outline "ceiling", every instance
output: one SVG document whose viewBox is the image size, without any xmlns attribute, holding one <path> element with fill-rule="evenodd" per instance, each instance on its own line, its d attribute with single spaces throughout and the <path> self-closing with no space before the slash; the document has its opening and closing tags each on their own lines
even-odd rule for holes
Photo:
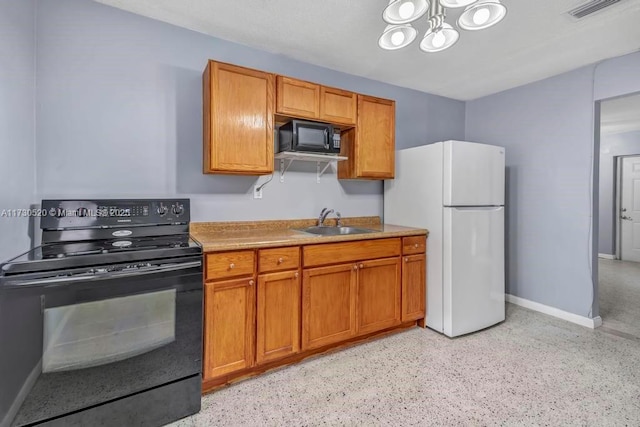
<svg viewBox="0 0 640 427">
<path fill-rule="evenodd" d="M 615 134 L 636 131 L 640 131 L 640 94 L 609 100 L 601 102 L 601 134 Z"/>
<path fill-rule="evenodd" d="M 608 58 L 640 50 L 640 0 L 626 0 L 577 21 L 565 13 L 588 0 L 502 0 L 508 9 L 506 18 L 494 27 L 476 32 L 461 31 L 459 42 L 450 49 L 439 53 L 428 54 L 420 52 L 418 45 L 428 26 L 425 17 L 412 24 L 419 30 L 418 38 L 409 47 L 396 51 L 384 51 L 377 46 L 377 39 L 385 27 L 381 14 L 389 0 L 95 0 L 102 3 L 213 36 L 336 70 L 408 88 L 461 100 L 470 100 L 548 77 Z M 453 25 L 461 10 L 450 9 L 447 21 Z"/>
</svg>

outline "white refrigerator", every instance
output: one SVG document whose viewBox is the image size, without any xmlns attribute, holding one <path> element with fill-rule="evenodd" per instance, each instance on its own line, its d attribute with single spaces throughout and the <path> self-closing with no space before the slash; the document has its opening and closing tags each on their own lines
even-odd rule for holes
<svg viewBox="0 0 640 427">
<path fill-rule="evenodd" d="M 471 333 L 499 323 L 505 319 L 504 226 L 505 166 L 505 148 L 496 146 L 462 141 L 448 141 L 397 151 L 396 156 L 395 180 L 385 180 L 384 203 L 384 223 L 426 228 L 430 231 L 427 242 L 427 326 L 450 337 Z"/>
</svg>

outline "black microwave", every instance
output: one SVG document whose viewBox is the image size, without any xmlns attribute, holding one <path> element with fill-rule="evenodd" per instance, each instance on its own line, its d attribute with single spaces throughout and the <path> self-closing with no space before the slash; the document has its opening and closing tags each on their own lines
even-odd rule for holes
<svg viewBox="0 0 640 427">
<path fill-rule="evenodd" d="M 330 124 L 317 122 L 298 120 L 292 120 L 279 127 L 278 138 L 279 153 L 288 151 L 330 154 L 339 154 L 340 150 L 340 139 L 339 134 L 334 135 L 334 127 Z"/>
</svg>

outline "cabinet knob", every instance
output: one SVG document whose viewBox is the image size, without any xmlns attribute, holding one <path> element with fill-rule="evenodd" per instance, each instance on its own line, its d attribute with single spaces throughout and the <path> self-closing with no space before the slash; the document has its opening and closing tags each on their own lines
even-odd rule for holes
<svg viewBox="0 0 640 427">
<path fill-rule="evenodd" d="M 229 268 L 229 269 L 233 269 L 235 266 L 235 264 L 234 263 L 230 263 Z"/>
<path fill-rule="evenodd" d="M 277 262 L 278 264 L 282 264 L 284 260 L 283 260 L 282 256 L 281 258 L 279 258 Z"/>
<path fill-rule="evenodd" d="M 417 243 L 413 246 L 416 248 L 420 247 L 419 246 L 419 244 Z"/>
<path fill-rule="evenodd" d="M 360 267 L 361 269 L 365 267 L 364 266 L 362 263 L 359 265 L 359 269 Z"/>
<path fill-rule="evenodd" d="M 405 262 L 408 262 L 409 260 L 408 256 L 407 258 L 406 256 L 404 259 Z"/>
<path fill-rule="evenodd" d="M 358 268 L 357 264 L 356 266 L 355 264 L 353 267 L 354 270 L 357 270 Z"/>
<path fill-rule="evenodd" d="M 297 278 L 299 277 L 299 273 L 297 272 L 295 272 L 294 277 Z"/>
<path fill-rule="evenodd" d="M 254 280 L 250 280 L 249 283 L 250 286 L 253 286 L 254 284 Z"/>
</svg>

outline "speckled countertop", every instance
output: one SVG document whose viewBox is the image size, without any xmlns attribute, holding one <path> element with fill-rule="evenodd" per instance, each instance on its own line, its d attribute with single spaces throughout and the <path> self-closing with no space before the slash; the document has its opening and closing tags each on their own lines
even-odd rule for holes
<svg viewBox="0 0 640 427">
<path fill-rule="evenodd" d="M 429 234 L 426 229 L 406 227 L 387 224 L 382 224 L 379 217 L 354 217 L 342 219 L 343 225 L 351 226 L 376 230 L 375 232 L 361 234 L 330 236 L 321 236 L 303 232 L 298 229 L 316 225 L 316 219 L 243 222 L 192 222 L 190 226 L 190 236 L 202 246 L 204 252 L 214 252 L 231 250 L 291 246 L 336 242 L 422 235 Z M 335 225 L 335 219 L 325 221 L 325 224 L 331 226 Z"/>
</svg>

